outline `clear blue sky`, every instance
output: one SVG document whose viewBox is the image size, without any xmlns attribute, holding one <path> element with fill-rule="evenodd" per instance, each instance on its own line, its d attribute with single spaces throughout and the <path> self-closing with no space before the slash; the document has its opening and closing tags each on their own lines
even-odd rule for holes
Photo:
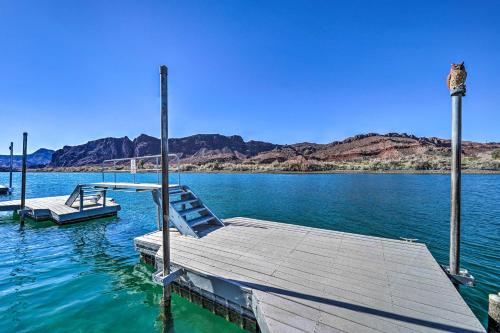
<svg viewBox="0 0 500 333">
<path fill-rule="evenodd" d="M 159 100 L 158 65 L 165 64 L 169 67 L 170 135 L 176 137 L 200 133 L 241 134 L 244 138 L 282 143 L 309 141 L 324 143 L 365 132 L 406 132 L 421 136 L 450 137 L 450 103 L 445 80 L 451 62 L 465 60 L 468 71 L 468 95 L 464 101 L 464 140 L 500 141 L 500 64 L 500 1 L 232 1 L 14 1 L 0 0 L 0 153 L 7 153 L 8 142 L 14 138 L 19 153 L 22 130 L 30 133 L 29 151 L 42 147 L 57 148 L 107 136 L 136 136 L 141 133 L 159 136 Z"/>
</svg>

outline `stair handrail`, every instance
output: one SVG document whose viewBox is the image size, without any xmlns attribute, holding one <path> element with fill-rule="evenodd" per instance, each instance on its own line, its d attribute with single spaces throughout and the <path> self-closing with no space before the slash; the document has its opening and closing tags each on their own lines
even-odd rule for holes
<svg viewBox="0 0 500 333">
<path fill-rule="evenodd" d="M 146 155 L 137 157 L 123 158 L 109 159 L 102 161 L 101 165 L 101 169 L 102 181 L 104 182 L 105 177 L 105 173 L 112 173 L 115 184 L 116 182 L 116 177 L 117 173 L 129 173 L 133 174 L 133 179 L 134 183 L 136 182 L 135 175 L 137 173 L 143 173 L 152 172 L 156 171 L 157 177 L 157 184 L 161 183 L 160 182 L 161 166 L 160 159 L 161 161 L 161 155 Z M 176 165 L 176 169 L 174 172 L 178 174 L 178 180 L 179 186 L 181 182 L 180 177 L 180 157 L 182 156 L 182 152 L 181 154 L 168 154 L 169 160 L 169 164 L 171 163 Z M 153 168 L 141 169 L 136 166 L 138 166 L 137 162 L 146 160 L 154 160 Z M 128 165 L 131 167 L 127 170 L 128 169 L 117 168 L 117 164 L 124 165 Z M 113 163 L 112 166 L 107 166 L 111 163 Z M 126 163 L 128 160 L 130 163 Z"/>
</svg>

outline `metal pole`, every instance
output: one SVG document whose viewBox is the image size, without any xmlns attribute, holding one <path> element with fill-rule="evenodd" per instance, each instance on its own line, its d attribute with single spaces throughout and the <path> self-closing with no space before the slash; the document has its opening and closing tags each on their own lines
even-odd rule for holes
<svg viewBox="0 0 500 333">
<path fill-rule="evenodd" d="M 167 277 L 170 272 L 169 224 L 169 181 L 168 158 L 168 87 L 167 82 L 168 70 L 166 66 L 162 65 L 160 68 L 160 82 L 161 104 L 161 155 L 162 177 L 162 194 L 161 198 L 162 202 L 162 234 L 163 240 L 162 244 L 163 248 L 163 277 Z M 164 320 L 167 321 L 170 319 L 170 314 L 171 296 L 170 285 L 168 285 L 163 287 L 163 300 Z"/>
<path fill-rule="evenodd" d="M 9 149 L 10 151 L 10 163 L 9 180 L 9 189 L 12 190 L 12 186 L 13 166 L 13 142 L 11 142 L 10 145 Z"/>
<path fill-rule="evenodd" d="M 452 150 L 451 173 L 451 196 L 450 229 L 450 273 L 457 276 L 460 272 L 460 234 L 461 212 L 461 143 L 462 121 L 462 97 L 465 96 L 465 84 L 466 74 L 465 67 L 461 64 L 453 64 L 448 79 L 448 89 L 449 87 L 452 103 L 452 131 L 451 146 Z"/>
<path fill-rule="evenodd" d="M 22 226 L 24 223 L 24 212 L 25 208 L 26 190 L 26 173 L 27 151 L 27 137 L 28 135 L 25 131 L 23 134 L 23 145 L 22 166 L 22 174 L 21 195 L 21 211 L 20 220 Z"/>
<path fill-rule="evenodd" d="M 462 95 L 452 95 L 452 152 L 451 175 L 451 205 L 450 228 L 450 273 L 457 275 L 460 270 L 460 233 L 461 211 L 461 129 Z"/>
<path fill-rule="evenodd" d="M 82 212 L 84 207 L 84 191 L 82 186 L 79 186 L 79 211 Z"/>
</svg>

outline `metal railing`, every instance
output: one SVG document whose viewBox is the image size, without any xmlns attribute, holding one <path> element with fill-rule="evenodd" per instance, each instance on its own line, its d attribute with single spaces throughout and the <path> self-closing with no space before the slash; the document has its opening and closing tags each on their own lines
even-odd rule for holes
<svg viewBox="0 0 500 333">
<path fill-rule="evenodd" d="M 134 157 L 128 158 L 124 158 L 104 160 L 101 164 L 102 181 L 104 182 L 106 173 L 113 174 L 113 180 L 116 184 L 116 174 L 133 174 L 133 182 L 136 183 L 136 174 L 141 173 L 156 173 L 157 177 L 156 181 L 159 185 L 161 181 L 161 155 L 149 155 L 147 156 Z M 176 167 L 174 173 L 177 173 L 178 179 L 178 183 L 180 186 L 180 171 L 179 167 L 180 163 L 180 156 L 176 154 L 169 154 L 169 167 L 172 162 Z"/>
</svg>

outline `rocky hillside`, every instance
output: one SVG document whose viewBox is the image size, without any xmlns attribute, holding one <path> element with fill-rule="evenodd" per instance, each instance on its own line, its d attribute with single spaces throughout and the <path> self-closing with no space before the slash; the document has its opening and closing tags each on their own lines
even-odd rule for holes
<svg viewBox="0 0 500 333">
<path fill-rule="evenodd" d="M 65 146 L 61 149 L 54 152 L 50 167 L 74 167 L 100 164 L 103 160 L 160 154 L 160 139 L 143 134 L 133 140 L 127 137 L 117 138 L 106 138 L 92 141 L 76 146 Z M 179 154 L 185 162 L 200 163 L 219 161 L 231 161 L 244 160 L 265 151 L 271 150 L 277 146 L 268 142 L 250 141 L 246 142 L 239 136 L 225 136 L 217 134 L 199 134 L 183 138 L 175 138 L 169 139 L 169 148 L 171 153 Z"/>
<path fill-rule="evenodd" d="M 27 154 L 27 166 L 30 168 L 37 168 L 42 167 L 50 163 L 52 158 L 53 150 L 43 149 L 43 148 L 38 150 L 31 154 Z M 10 167 L 10 155 L 0 155 L 0 170 L 8 170 Z M 13 166 L 16 170 L 21 168 L 22 159 L 22 155 L 13 155 Z"/>
<path fill-rule="evenodd" d="M 331 162 L 338 161 L 356 161 L 374 159 L 390 160 L 410 156 L 435 155 L 450 155 L 450 141 L 443 139 L 433 137 L 429 138 L 405 134 L 393 133 L 382 135 L 374 133 L 369 133 L 348 138 L 342 141 L 337 141 L 327 144 L 301 143 L 290 145 L 278 146 L 273 150 L 257 156 L 251 159 L 258 163 L 262 163 L 283 162 L 294 158 L 301 157 L 308 160 Z M 500 148 L 500 143 L 478 143 L 465 141 L 463 144 L 463 152 L 464 156 L 476 156 L 481 153 L 488 152 Z"/>
<path fill-rule="evenodd" d="M 429 138 L 397 133 L 381 134 L 369 133 L 326 144 L 304 143 L 281 145 L 258 141 L 245 141 L 239 136 L 226 136 L 215 134 L 202 134 L 181 138 L 169 139 L 170 152 L 178 154 L 181 158 L 183 170 L 211 171 L 216 170 L 239 171 L 323 171 L 348 170 L 449 170 L 450 150 L 450 141 L 433 137 Z M 131 141 L 128 137 L 99 139 L 77 146 L 66 146 L 54 153 L 50 165 L 55 168 L 66 167 L 78 167 L 98 165 L 105 159 L 152 155 L 160 153 L 160 140 L 143 134 Z M 500 170 L 500 143 L 487 143 L 463 142 L 463 163 L 465 169 L 482 170 Z"/>
</svg>

